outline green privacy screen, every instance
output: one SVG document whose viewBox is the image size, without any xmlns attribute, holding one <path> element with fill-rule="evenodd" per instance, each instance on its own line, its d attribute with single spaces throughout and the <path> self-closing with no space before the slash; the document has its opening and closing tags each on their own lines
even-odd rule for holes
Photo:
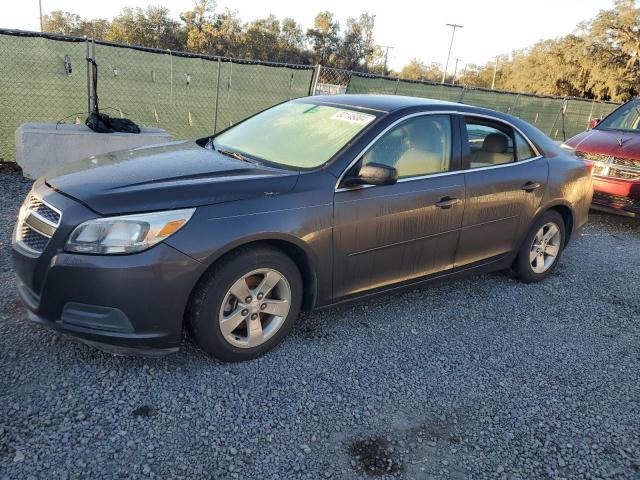
<svg viewBox="0 0 640 480">
<path fill-rule="evenodd" d="M 193 139 L 212 134 L 215 125 L 218 131 L 277 103 L 308 94 L 314 71 L 312 66 L 295 66 L 259 63 L 137 48 L 96 42 L 95 59 L 98 66 L 98 96 L 100 110 L 111 116 L 126 116 L 141 125 L 166 129 L 175 139 Z M 54 37 L 0 32 L 0 161 L 13 161 L 15 153 L 14 133 L 20 124 L 27 122 L 83 122 L 87 115 L 87 95 L 86 44 L 84 38 Z"/>
<path fill-rule="evenodd" d="M 455 86 L 416 81 L 402 80 L 396 78 L 378 77 L 352 73 L 350 78 L 346 93 L 365 93 L 405 95 L 464 103 L 470 105 L 492 109 L 519 117 L 535 125 L 554 139 L 568 138 L 586 129 L 591 118 L 602 118 L 620 106 L 614 103 L 569 98 L 549 97 Z"/>
<path fill-rule="evenodd" d="M 283 101 L 308 95 L 314 76 L 314 67 L 306 65 L 290 65 L 211 57 L 181 52 L 173 52 L 100 42 L 95 43 L 95 59 L 98 65 L 98 97 L 101 110 L 110 115 L 130 118 L 141 125 L 164 128 L 176 139 L 194 139 L 224 129 L 257 112 Z M 14 133 L 20 124 L 27 122 L 84 122 L 88 107 L 86 53 L 89 42 L 83 38 L 4 30 L 0 30 L 0 161 L 13 161 L 15 156 Z M 348 93 L 371 93 L 414 96 L 464 103 L 493 109 L 512 114 L 534 124 L 555 139 L 567 138 L 585 129 L 590 118 L 603 117 L 615 109 L 618 104 L 577 99 L 568 99 L 495 91 L 368 75 L 322 67 L 322 83 Z"/>
<path fill-rule="evenodd" d="M 85 58 L 85 43 L 81 41 L 58 41 L 46 38 L 5 35 L 0 34 L 0 161 L 14 161 L 15 150 L 14 139 L 14 132 L 24 122 L 55 122 L 69 116 L 67 122 L 74 122 L 76 114 L 84 120 L 87 107 L 87 88 Z M 65 58 L 72 70 L 69 74 L 65 69 Z"/>
</svg>

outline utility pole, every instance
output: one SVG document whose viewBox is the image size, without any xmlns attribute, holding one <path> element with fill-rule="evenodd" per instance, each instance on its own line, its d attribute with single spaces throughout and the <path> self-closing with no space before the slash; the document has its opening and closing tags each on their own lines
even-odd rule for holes
<svg viewBox="0 0 640 480">
<path fill-rule="evenodd" d="M 450 45 L 445 66 L 441 83 L 444 84 L 445 82 L 449 61 L 455 34 L 457 28 L 463 28 L 463 26 L 462 25 L 454 24 L 446 24 L 446 26 L 451 27 L 452 27 L 452 34 L 451 38 Z"/>
<path fill-rule="evenodd" d="M 459 58 L 455 58 L 455 64 L 453 77 L 452 81 L 452 85 L 454 85 L 456 80 L 456 76 L 458 67 L 458 63 L 462 60 Z"/>
<path fill-rule="evenodd" d="M 499 58 L 499 56 L 497 56 L 494 65 L 494 69 L 492 82 L 491 89 L 494 90 L 495 86 L 496 79 L 498 66 Z"/>
<path fill-rule="evenodd" d="M 43 23 L 42 6 L 42 0 L 39 0 L 39 9 L 40 23 L 40 27 L 42 33 L 43 31 Z"/>
<path fill-rule="evenodd" d="M 387 76 L 387 69 L 388 55 L 389 49 L 393 49 L 395 47 L 391 46 L 379 45 L 380 48 L 385 49 L 384 60 L 383 75 Z"/>
</svg>

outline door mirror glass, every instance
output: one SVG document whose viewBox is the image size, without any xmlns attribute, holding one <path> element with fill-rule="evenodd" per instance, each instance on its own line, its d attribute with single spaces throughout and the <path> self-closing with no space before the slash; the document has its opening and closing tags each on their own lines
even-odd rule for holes
<svg viewBox="0 0 640 480">
<path fill-rule="evenodd" d="M 589 125 L 588 128 L 591 129 L 595 128 L 601 121 L 603 119 L 599 118 L 594 118 L 589 121 Z"/>
<path fill-rule="evenodd" d="M 375 185 L 391 185 L 396 183 L 398 178 L 397 170 L 393 167 L 387 165 L 374 163 L 369 163 L 361 166 L 358 177 L 366 184 Z"/>
</svg>

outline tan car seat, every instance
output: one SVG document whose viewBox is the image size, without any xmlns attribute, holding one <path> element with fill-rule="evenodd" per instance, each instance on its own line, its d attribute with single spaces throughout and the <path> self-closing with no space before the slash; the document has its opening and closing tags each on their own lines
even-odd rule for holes
<svg viewBox="0 0 640 480">
<path fill-rule="evenodd" d="M 448 155 L 449 147 L 444 144 L 446 137 L 439 122 L 426 118 L 422 121 L 411 122 L 403 128 L 405 150 L 396 162 L 395 167 L 400 177 L 416 176 L 442 172 L 448 170 Z"/>
<path fill-rule="evenodd" d="M 471 160 L 471 167 L 474 168 L 508 163 L 513 161 L 513 155 L 508 153 L 508 139 L 504 134 L 498 133 L 491 133 L 484 138 L 481 150 L 473 153 Z"/>
</svg>

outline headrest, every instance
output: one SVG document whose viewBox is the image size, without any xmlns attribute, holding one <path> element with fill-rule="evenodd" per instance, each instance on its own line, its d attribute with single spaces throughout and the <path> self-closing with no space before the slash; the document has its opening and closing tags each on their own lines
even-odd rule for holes
<svg viewBox="0 0 640 480">
<path fill-rule="evenodd" d="M 505 135 L 498 133 L 491 133 L 485 137 L 482 147 L 482 151 L 493 153 L 506 153 L 508 148 L 508 143 L 507 138 Z"/>
</svg>

